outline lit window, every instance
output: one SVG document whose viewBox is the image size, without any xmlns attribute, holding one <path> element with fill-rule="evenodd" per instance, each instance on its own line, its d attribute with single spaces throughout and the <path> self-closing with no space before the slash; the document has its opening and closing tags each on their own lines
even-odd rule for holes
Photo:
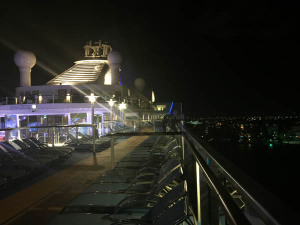
<svg viewBox="0 0 300 225">
<path fill-rule="evenodd" d="M 111 85 L 111 70 L 110 70 L 105 74 L 104 79 L 104 84 L 107 85 Z"/>
</svg>

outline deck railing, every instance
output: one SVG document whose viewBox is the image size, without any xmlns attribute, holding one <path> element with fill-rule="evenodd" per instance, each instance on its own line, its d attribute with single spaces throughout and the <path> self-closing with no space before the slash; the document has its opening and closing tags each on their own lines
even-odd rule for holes
<svg viewBox="0 0 300 225">
<path fill-rule="evenodd" d="M 205 183 L 210 183 L 209 179 L 212 177 L 216 178 L 233 200 L 240 210 L 246 217 L 251 224 L 266 224 L 270 225 L 287 224 L 295 224 L 294 221 L 298 220 L 298 216 L 293 211 L 251 178 L 249 177 L 233 164 L 205 142 L 186 129 L 184 129 L 184 139 L 187 143 L 185 145 L 187 149 L 185 150 L 187 157 L 195 160 L 199 165 L 194 166 L 199 174 L 206 179 Z M 209 171 L 214 176 L 206 175 L 205 171 Z M 209 189 L 216 188 L 211 184 Z M 202 166 L 198 163 L 202 161 Z M 190 153 L 193 155 L 189 157 Z M 280 183 L 280 177 L 278 177 L 279 181 Z"/>
<path fill-rule="evenodd" d="M 179 132 L 157 132 L 119 133 L 106 135 L 114 139 L 121 136 L 162 135 L 172 135 L 176 137 L 182 148 L 182 157 L 184 164 L 184 174 L 187 181 L 189 193 L 191 197 L 191 204 L 199 224 L 222 225 L 232 224 L 241 225 L 253 224 L 251 225 L 277 225 L 296 224 L 293 222 L 298 220 L 298 216 L 293 211 L 287 207 L 279 200 L 263 188 L 257 183 L 206 143 L 198 138 L 185 128 L 181 127 Z M 115 154 L 112 144 L 112 165 L 114 165 L 113 159 Z"/>
</svg>

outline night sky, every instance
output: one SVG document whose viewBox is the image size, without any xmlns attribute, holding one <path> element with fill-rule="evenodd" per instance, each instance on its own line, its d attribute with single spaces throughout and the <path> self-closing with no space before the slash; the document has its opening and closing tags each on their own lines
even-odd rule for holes
<svg viewBox="0 0 300 225">
<path fill-rule="evenodd" d="M 300 114 L 299 97 L 299 49 L 299 7 L 292 1 L 252 1 L 247 3 L 243 1 L 221 3 L 211 1 L 196 1 L 197 5 L 188 1 L 170 1 L 166 4 L 161 1 L 122 1 L 122 3 L 108 3 L 116 1 L 75 1 L 71 2 L 53 1 L 31 1 L 35 4 L 23 3 L 1 3 L 0 26 L 1 96 L 13 95 L 15 87 L 19 86 L 19 72 L 13 61 L 14 52 L 19 49 L 25 49 L 35 53 L 38 63 L 32 70 L 32 85 L 41 85 L 72 66 L 74 61 L 82 59 L 84 54 L 83 46 L 90 40 L 100 40 L 109 42 L 115 50 L 119 51 L 123 56 L 122 79 L 124 85 L 134 88 L 134 81 L 138 78 L 144 79 L 146 83 L 144 94 L 150 98 L 153 87 L 158 102 L 182 102 L 184 111 L 188 115 L 207 116 L 257 115 Z"/>
</svg>

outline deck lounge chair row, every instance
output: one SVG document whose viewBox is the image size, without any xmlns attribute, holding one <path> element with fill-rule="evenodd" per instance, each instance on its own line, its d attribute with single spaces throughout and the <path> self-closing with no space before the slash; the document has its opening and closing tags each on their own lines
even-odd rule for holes
<svg viewBox="0 0 300 225">
<path fill-rule="evenodd" d="M 65 143 L 69 146 L 71 146 L 75 148 L 75 150 L 84 151 L 92 151 L 93 149 L 93 141 L 91 136 L 81 134 L 80 138 L 78 138 L 78 139 L 71 134 L 68 134 L 68 141 Z M 97 138 L 95 142 L 96 152 L 101 151 L 110 147 L 110 139 L 106 137 L 100 137 L 102 138 Z"/>
<path fill-rule="evenodd" d="M 9 142 L 8 141 L 0 142 L 0 188 L 6 188 L 27 178 L 33 175 L 39 174 L 52 165 L 56 164 L 68 158 L 71 154 L 74 149 L 74 147 L 63 146 L 59 147 L 49 147 L 40 142 L 35 138 L 27 138 L 20 140 L 16 140 Z"/>
<path fill-rule="evenodd" d="M 98 177 L 92 185 L 87 188 L 67 205 L 63 209 L 60 214 L 50 221 L 48 225 L 68 225 L 99 224 L 103 225 L 114 224 L 151 224 L 164 225 L 181 224 L 184 222 L 187 224 L 194 224 L 194 216 L 190 208 L 189 198 L 188 198 L 186 181 L 183 175 L 182 171 L 181 149 L 176 140 L 170 136 L 151 136 L 131 153 L 122 159 L 114 168 L 103 175 Z"/>
</svg>

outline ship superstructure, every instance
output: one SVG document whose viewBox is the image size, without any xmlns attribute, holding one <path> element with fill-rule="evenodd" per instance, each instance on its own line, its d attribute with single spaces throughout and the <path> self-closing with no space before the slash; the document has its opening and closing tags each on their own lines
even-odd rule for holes
<svg viewBox="0 0 300 225">
<path fill-rule="evenodd" d="M 157 108 L 154 103 L 138 91 L 130 89 L 121 83 L 121 75 L 120 75 L 122 59 L 121 55 L 111 47 L 108 43 L 100 41 L 94 42 L 90 41 L 84 47 L 84 58 L 75 62 L 73 66 L 63 72 L 49 81 L 45 85 L 35 86 L 31 86 L 31 68 L 36 64 L 36 59 L 33 53 L 24 51 L 17 52 L 15 56 L 15 62 L 20 70 L 20 87 L 16 87 L 16 97 L 3 99 L 0 108 L 0 115 L 2 123 L 1 128 L 10 128 L 32 125 L 70 125 L 78 123 L 83 123 L 92 124 L 92 117 L 91 104 L 88 97 L 92 94 L 97 97 L 93 111 L 95 119 L 94 123 L 98 124 L 99 133 L 103 134 L 114 129 L 110 126 L 123 126 L 131 120 L 144 119 L 151 120 L 152 117 L 157 114 Z M 120 103 L 126 104 L 128 110 L 118 108 Z M 110 98 L 115 103 L 113 106 L 109 105 Z M 115 123 L 109 123 L 112 119 Z"/>
</svg>

